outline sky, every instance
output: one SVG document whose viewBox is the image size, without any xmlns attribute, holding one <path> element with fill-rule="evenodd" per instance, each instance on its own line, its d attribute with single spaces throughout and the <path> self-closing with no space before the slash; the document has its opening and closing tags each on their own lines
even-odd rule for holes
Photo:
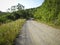
<svg viewBox="0 0 60 45">
<path fill-rule="evenodd" d="M 44 1 L 45 0 L 0 0 L 0 11 L 2 11 L 6 12 L 9 7 L 10 9 L 10 7 L 18 4 L 19 3 L 23 5 L 24 7 L 25 5 L 25 9 L 37 7 L 41 5 Z"/>
</svg>

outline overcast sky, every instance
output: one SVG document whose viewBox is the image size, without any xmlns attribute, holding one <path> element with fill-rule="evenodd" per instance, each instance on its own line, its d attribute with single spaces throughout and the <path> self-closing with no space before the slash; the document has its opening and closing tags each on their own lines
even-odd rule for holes
<svg viewBox="0 0 60 45">
<path fill-rule="evenodd" d="M 3 11 L 7 11 L 7 9 L 14 5 L 17 5 L 19 3 L 25 6 L 25 8 L 31 8 L 40 6 L 43 2 L 45 0 L 0 0 L 0 10 Z"/>
</svg>

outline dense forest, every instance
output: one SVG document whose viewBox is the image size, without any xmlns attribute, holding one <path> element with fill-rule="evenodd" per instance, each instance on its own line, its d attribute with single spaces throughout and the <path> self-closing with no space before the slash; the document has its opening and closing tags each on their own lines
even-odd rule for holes
<svg viewBox="0 0 60 45">
<path fill-rule="evenodd" d="M 60 0 L 45 0 L 41 6 L 37 8 L 37 11 L 35 11 L 34 16 L 35 19 L 45 22 L 51 24 L 58 25 L 56 26 L 60 25 Z"/>
</svg>

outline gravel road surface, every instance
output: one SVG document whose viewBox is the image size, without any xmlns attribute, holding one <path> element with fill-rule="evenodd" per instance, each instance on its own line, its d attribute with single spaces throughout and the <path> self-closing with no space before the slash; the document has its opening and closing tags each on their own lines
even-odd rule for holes
<svg viewBox="0 0 60 45">
<path fill-rule="evenodd" d="M 30 20 L 26 21 L 26 22 L 22 28 L 21 32 L 18 37 L 17 39 L 16 37 L 16 44 L 14 45 L 60 45 L 60 30 L 58 29 L 53 28 L 45 24 L 36 22 L 37 21 Z"/>
</svg>

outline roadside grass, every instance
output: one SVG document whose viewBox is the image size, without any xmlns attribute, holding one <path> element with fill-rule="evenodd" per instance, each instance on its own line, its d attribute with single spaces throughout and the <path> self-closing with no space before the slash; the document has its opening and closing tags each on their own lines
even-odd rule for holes
<svg viewBox="0 0 60 45">
<path fill-rule="evenodd" d="M 47 23 L 43 21 L 37 20 L 35 20 L 35 21 L 46 24 L 54 28 L 59 29 L 60 29 L 60 25 L 56 25 L 50 22 L 47 22 Z"/>
<path fill-rule="evenodd" d="M 24 25 L 25 19 L 18 19 L 18 20 L 10 22 L 11 23 L 7 23 L 0 26 L 0 45 L 13 45 L 13 42 L 16 37 L 20 31 L 20 28 L 21 30 L 23 23 Z"/>
</svg>

